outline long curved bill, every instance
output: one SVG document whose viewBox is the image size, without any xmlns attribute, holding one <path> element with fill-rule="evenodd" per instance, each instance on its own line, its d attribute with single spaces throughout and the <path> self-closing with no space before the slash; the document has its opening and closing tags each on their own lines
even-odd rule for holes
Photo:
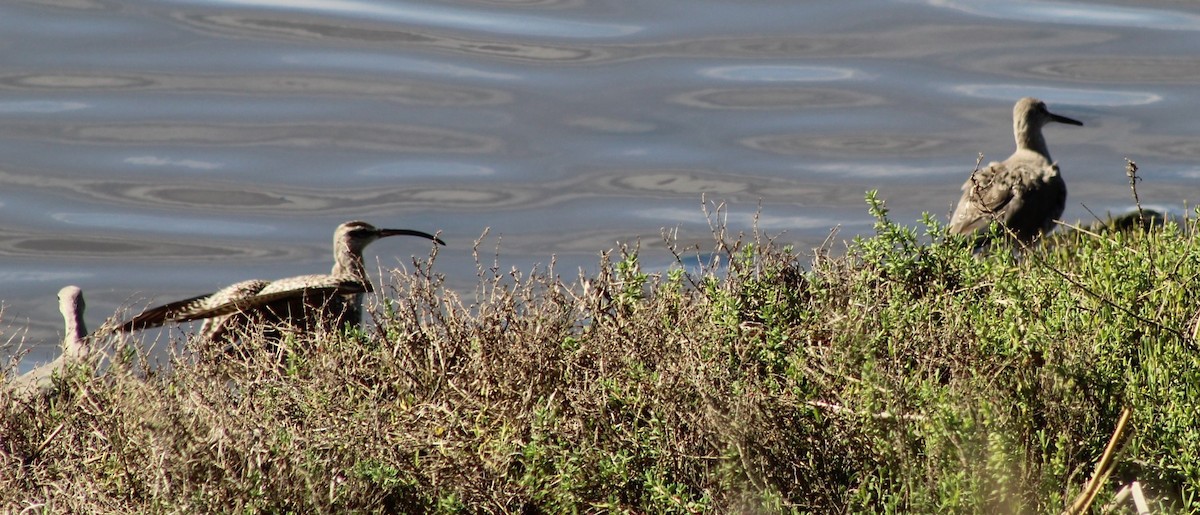
<svg viewBox="0 0 1200 515">
<path fill-rule="evenodd" d="M 1083 123 L 1077 120 L 1049 112 L 1047 111 L 1046 113 L 1050 118 L 1053 121 L 1061 123 L 1079 126 L 1083 126 Z"/>
<path fill-rule="evenodd" d="M 446 245 L 444 241 L 434 235 L 424 232 L 415 230 L 403 229 L 379 229 L 379 236 L 381 238 L 391 236 L 403 235 L 404 236 L 416 236 L 431 240 L 441 245 Z"/>
</svg>

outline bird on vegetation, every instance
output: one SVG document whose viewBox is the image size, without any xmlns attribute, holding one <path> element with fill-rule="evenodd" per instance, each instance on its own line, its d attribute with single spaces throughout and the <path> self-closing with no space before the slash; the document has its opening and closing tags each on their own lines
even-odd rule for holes
<svg viewBox="0 0 1200 515">
<path fill-rule="evenodd" d="M 81 289 L 73 285 L 62 288 L 58 294 L 60 311 L 65 321 L 65 335 L 60 356 L 54 360 L 13 379 L 9 386 L 16 395 L 26 397 L 36 394 L 43 395 L 50 393 L 53 387 L 53 378 L 63 373 L 69 364 L 83 361 L 90 355 L 90 348 L 87 342 L 87 332 L 83 317 L 85 305 Z"/>
<path fill-rule="evenodd" d="M 440 238 L 424 232 L 405 229 L 380 229 L 360 220 L 340 224 L 334 232 L 333 243 L 334 266 L 329 274 L 304 275 L 275 280 L 251 280 L 239 282 L 211 293 L 151 308 L 120 325 L 119 330 L 125 332 L 160 326 L 166 323 L 205 320 L 199 333 L 204 340 L 231 342 L 253 322 L 262 323 L 266 338 L 277 340 L 282 337 L 282 325 L 301 331 L 310 331 L 318 328 L 339 329 L 346 325 L 359 326 L 362 318 L 362 297 L 374 289 L 366 274 L 362 253 L 367 245 L 381 238 L 400 235 L 417 236 L 445 245 Z"/>
<path fill-rule="evenodd" d="M 962 195 L 951 218 L 949 231 L 956 234 L 968 234 L 985 232 L 993 220 L 1000 222 L 1022 243 L 1029 243 L 1052 230 L 1065 209 L 1067 192 L 1065 183 L 1055 162 L 1051 159 L 1042 131 L 1043 126 L 1050 122 L 1082 126 L 1082 122 L 1049 112 L 1043 102 L 1030 96 L 1017 100 L 1013 112 L 1013 126 L 1017 150 L 1003 162 L 991 162 L 987 167 L 975 171 L 962 187 Z"/>
</svg>

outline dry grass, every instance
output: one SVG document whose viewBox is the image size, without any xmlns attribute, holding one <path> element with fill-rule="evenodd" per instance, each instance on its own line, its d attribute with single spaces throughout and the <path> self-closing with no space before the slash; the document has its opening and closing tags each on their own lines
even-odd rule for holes
<svg viewBox="0 0 1200 515">
<path fill-rule="evenodd" d="M 719 266 L 688 273 L 680 266 L 658 274 L 641 271 L 635 247 L 604 253 L 595 273 L 563 281 L 551 267 L 527 273 L 481 263 L 475 292 L 447 289 L 432 259 L 415 262 L 414 272 L 393 272 L 386 303 L 362 333 L 301 335 L 277 348 L 248 341 L 244 359 L 203 348 L 178 353 L 169 368 L 151 368 L 129 348 L 113 348 L 114 364 L 99 378 L 86 369 L 65 375 L 56 395 L 24 403 L 3 398 L 0 418 L 0 509 L 60 512 L 618 512 L 1056 511 L 1082 489 L 1123 405 L 1133 405 L 1136 435 L 1118 460 L 1109 493 L 1131 478 L 1158 483 L 1184 504 L 1199 481 L 1200 432 L 1182 422 L 1195 412 L 1200 369 L 1180 331 L 1200 306 L 1186 293 L 1200 269 L 1192 231 L 1160 231 L 1132 236 L 1079 236 L 1020 260 L 1004 253 L 974 258 L 967 242 L 945 236 L 934 223 L 928 238 L 890 222 L 877 204 L 878 235 L 856 242 L 844 257 L 801 259 L 759 234 L 742 241 L 714 229 Z"/>
</svg>

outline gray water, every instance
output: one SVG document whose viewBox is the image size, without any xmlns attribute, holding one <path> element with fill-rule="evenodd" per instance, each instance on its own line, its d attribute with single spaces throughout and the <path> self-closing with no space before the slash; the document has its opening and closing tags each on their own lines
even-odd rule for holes
<svg viewBox="0 0 1200 515">
<path fill-rule="evenodd" d="M 66 283 L 83 287 L 92 327 L 116 311 L 197 295 L 241 279 L 325 272 L 330 267 L 331 230 L 343 220 L 362 219 L 381 226 L 439 231 L 447 243 L 436 267 L 463 289 L 475 284 L 471 243 L 490 227 L 482 246 L 490 256 L 499 243 L 501 266 L 527 270 L 554 257 L 564 276 L 597 262 L 600 251 L 641 238 L 645 249 L 658 249 L 661 229 L 678 227 L 684 242 L 710 242 L 700 198 L 727 203 L 729 228 L 746 231 L 760 206 L 759 227 L 802 250 L 818 246 L 836 225 L 838 241 L 871 231 L 862 193 L 877 188 L 898 220 L 915 223 L 922 210 L 946 217 L 980 152 L 997 161 L 1012 152 L 1011 105 L 1019 96 L 1039 96 L 1056 112 L 1084 121 L 1086 127 L 1048 126 L 1047 139 L 1070 187 L 1066 219 L 1082 219 L 1131 206 L 1124 157 L 1142 166 L 1142 201 L 1181 213 L 1195 202 L 1200 166 L 1200 6 L 1186 2 L 1053 2 L 961 0 L 804 2 L 793 0 L 473 0 L 406 2 L 375 0 L 10 0 L 0 4 L 0 290 L 4 307 L 0 338 L 34 347 L 22 370 L 54 353 L 63 328 L 53 294 Z M 368 249 L 368 261 L 390 268 L 429 252 L 429 242 L 410 238 L 379 241 Z M 669 256 L 647 250 L 647 265 L 665 267 Z"/>
</svg>

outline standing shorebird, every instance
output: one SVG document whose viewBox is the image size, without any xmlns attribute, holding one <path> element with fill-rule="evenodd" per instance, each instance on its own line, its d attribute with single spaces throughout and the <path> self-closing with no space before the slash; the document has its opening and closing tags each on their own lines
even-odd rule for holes
<svg viewBox="0 0 1200 515">
<path fill-rule="evenodd" d="M 53 377 L 64 372 L 69 364 L 82 361 L 90 355 L 90 349 L 86 341 L 87 332 L 83 317 L 85 305 L 81 290 L 76 286 L 65 286 L 58 293 L 60 311 L 65 321 L 65 335 L 60 356 L 51 362 L 36 368 L 14 379 L 9 386 L 16 395 L 26 397 L 36 394 L 44 395 L 50 392 L 53 387 Z"/>
<path fill-rule="evenodd" d="M 975 171 L 962 187 L 963 194 L 952 216 L 949 229 L 951 233 L 966 234 L 985 231 L 993 219 L 1001 223 L 1023 243 L 1028 243 L 1054 229 L 1054 222 L 1064 211 L 1067 193 L 1065 183 L 1056 164 L 1051 159 L 1042 131 L 1043 126 L 1050 122 L 1082 126 L 1082 122 L 1049 112 L 1043 102 L 1035 98 L 1025 97 L 1016 102 L 1013 112 L 1013 126 L 1017 150 L 1003 162 L 992 162 L 985 168 Z"/>
<path fill-rule="evenodd" d="M 237 338 L 235 331 L 244 330 L 252 321 L 261 323 L 268 339 L 279 339 L 282 335 L 280 326 L 287 325 L 296 330 L 309 331 L 317 328 L 338 329 L 348 324 L 355 326 L 361 323 L 363 295 L 375 291 L 365 271 L 362 253 L 367 245 L 381 238 L 400 235 L 419 236 L 444 245 L 442 240 L 425 232 L 403 229 L 381 229 L 361 221 L 350 221 L 337 226 L 333 239 L 334 266 L 329 274 L 303 275 L 271 281 L 251 280 L 236 283 L 215 292 L 151 308 L 119 326 L 120 331 L 126 332 L 159 326 L 169 322 L 205 321 L 200 331 L 202 338 L 211 341 L 231 341 Z"/>
</svg>

